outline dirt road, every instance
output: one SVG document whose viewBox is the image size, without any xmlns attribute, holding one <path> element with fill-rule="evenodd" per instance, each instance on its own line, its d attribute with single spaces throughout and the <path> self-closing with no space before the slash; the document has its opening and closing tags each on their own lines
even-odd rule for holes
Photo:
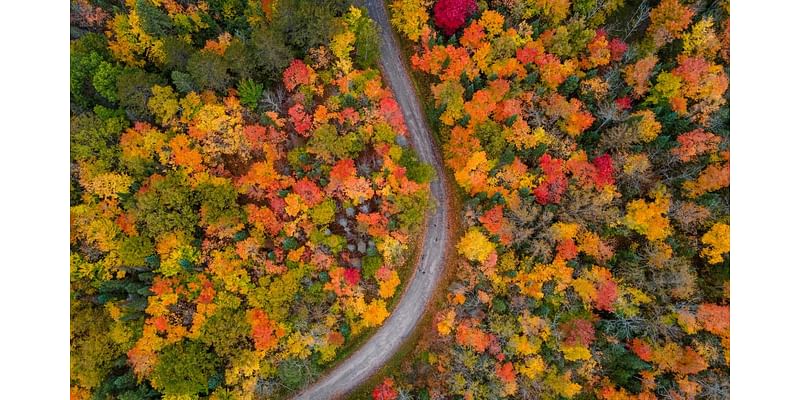
<svg viewBox="0 0 800 400">
<path fill-rule="evenodd" d="M 360 348 L 346 360 L 298 395 L 295 399 L 330 399 L 342 396 L 357 387 L 387 362 L 411 334 L 422 316 L 442 274 L 448 241 L 446 224 L 449 212 L 443 166 L 434 142 L 425 123 L 422 110 L 402 60 L 402 54 L 389 22 L 387 12 L 383 0 L 366 0 L 365 4 L 371 16 L 381 29 L 381 67 L 384 77 L 388 82 L 402 110 L 410 135 L 410 141 L 421 160 L 433 166 L 437 176 L 431 184 L 431 193 L 437 207 L 427 218 L 428 223 L 417 267 L 399 303 L 380 329 Z"/>
</svg>

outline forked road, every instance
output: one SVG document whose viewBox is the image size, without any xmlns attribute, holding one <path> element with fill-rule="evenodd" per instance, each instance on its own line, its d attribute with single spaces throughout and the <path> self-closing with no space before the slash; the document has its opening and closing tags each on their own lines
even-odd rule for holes
<svg viewBox="0 0 800 400">
<path fill-rule="evenodd" d="M 339 398 L 357 387 L 384 365 L 410 336 L 421 318 L 442 274 L 448 241 L 446 224 L 449 210 L 443 168 L 434 143 L 424 121 L 423 113 L 402 60 L 400 50 L 390 25 L 383 0 L 365 0 L 366 6 L 372 19 L 376 21 L 381 30 L 380 53 L 381 68 L 402 110 L 410 135 L 411 144 L 421 160 L 433 166 L 437 175 L 431 183 L 431 192 L 437 207 L 428 217 L 428 224 L 417 266 L 399 303 L 380 329 L 352 355 L 334 369 L 300 393 L 295 399 L 332 399 Z"/>
</svg>

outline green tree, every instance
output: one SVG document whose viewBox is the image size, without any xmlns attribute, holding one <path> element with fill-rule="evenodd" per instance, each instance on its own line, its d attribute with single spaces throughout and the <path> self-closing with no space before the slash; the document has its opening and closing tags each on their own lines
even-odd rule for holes
<svg viewBox="0 0 800 400">
<path fill-rule="evenodd" d="M 192 55 L 189 59 L 187 65 L 187 70 L 197 88 L 202 90 L 211 89 L 221 92 L 228 88 L 231 78 L 227 71 L 227 65 L 223 57 L 218 54 L 207 51 L 201 51 Z"/>
<path fill-rule="evenodd" d="M 286 44 L 290 46 L 295 56 L 299 58 L 304 57 L 308 52 L 312 48 L 328 44 L 332 35 L 333 19 L 344 14 L 349 2 L 342 0 L 299 0 L 291 2 L 283 1 L 277 3 L 273 20 L 274 28 L 277 34 L 286 39 Z"/>
<path fill-rule="evenodd" d="M 351 158 L 362 150 L 364 144 L 356 133 L 352 132 L 342 135 L 337 134 L 336 129 L 333 125 L 328 124 L 324 124 L 314 131 L 311 138 L 308 143 L 307 151 L 317 156 L 326 162 L 333 162 L 340 159 Z"/>
<path fill-rule="evenodd" d="M 92 84 L 97 93 L 101 95 L 109 101 L 114 102 L 118 102 L 116 87 L 116 82 L 123 68 L 103 60 L 98 66 L 92 79 Z"/>
<path fill-rule="evenodd" d="M 250 329 L 244 310 L 225 307 L 218 310 L 214 314 L 203 326 L 201 335 L 199 340 L 209 346 L 213 347 L 216 353 L 224 358 L 230 358 L 234 356 L 249 345 L 248 341 Z"/>
<path fill-rule="evenodd" d="M 305 382 L 310 378 L 306 374 L 307 368 L 302 361 L 295 359 L 289 359 L 291 360 L 286 360 L 280 363 L 277 370 L 278 377 L 285 386 L 291 390 L 296 390 Z"/>
<path fill-rule="evenodd" d="M 228 67 L 228 72 L 240 80 L 245 80 L 253 78 L 256 70 L 256 65 L 259 61 L 253 57 L 253 46 L 248 46 L 248 44 L 237 37 L 235 37 L 228 46 L 223 56 Z M 280 51 L 276 45 L 275 51 L 278 56 Z M 284 51 L 288 60 L 289 56 L 288 51 Z M 247 42 L 253 42 L 251 40 Z"/>
<path fill-rule="evenodd" d="M 158 75 L 149 73 L 137 68 L 128 68 L 121 73 L 116 81 L 117 91 L 117 96 L 120 106 L 127 112 L 129 119 L 134 121 L 149 120 L 151 115 L 147 106 L 148 101 L 152 95 L 152 87 L 155 85 L 165 85 L 164 80 Z"/>
<path fill-rule="evenodd" d="M 257 83 L 251 79 L 247 79 L 239 82 L 238 89 L 241 103 L 252 110 L 257 107 L 264 88 L 263 84 Z"/>
<path fill-rule="evenodd" d="M 207 394 L 209 387 L 209 381 L 217 372 L 220 361 L 217 355 L 209 348 L 198 342 L 185 340 L 166 347 L 160 355 L 151 377 L 151 381 L 154 387 L 166 395 L 186 395 L 193 396 L 200 393 Z"/>
<path fill-rule="evenodd" d="M 153 36 L 160 37 L 166 36 L 172 32 L 173 28 L 172 22 L 169 16 L 162 9 L 155 5 L 153 1 L 149 0 L 137 0 L 135 7 L 142 29 L 149 34 Z"/>
<path fill-rule="evenodd" d="M 217 185 L 206 183 L 202 184 L 197 188 L 201 205 L 202 213 L 202 224 L 209 225 L 224 222 L 231 224 L 240 223 L 244 215 L 241 208 L 237 203 L 237 190 L 228 180 L 225 184 Z"/>
<path fill-rule="evenodd" d="M 128 124 L 124 117 L 118 115 L 101 118 L 97 114 L 90 112 L 70 117 L 70 158 L 74 161 L 82 160 L 100 163 L 103 170 L 110 170 L 117 164 L 120 153 L 118 145 L 119 136 Z"/>
<path fill-rule="evenodd" d="M 120 249 L 120 255 L 122 263 L 126 266 L 133 267 L 144 267 L 147 263 L 147 258 L 155 254 L 155 248 L 152 241 L 146 237 L 138 236 L 134 236 L 123 239 Z"/>
<path fill-rule="evenodd" d="M 431 207 L 427 191 L 422 191 L 409 195 L 405 195 L 397 196 L 394 200 L 400 210 L 401 210 L 397 217 L 399 221 L 401 228 L 408 229 L 414 226 L 420 226 L 425 216 L 426 211 Z"/>
<path fill-rule="evenodd" d="M 115 359 L 124 354 L 108 334 L 111 328 L 112 321 L 102 307 L 88 302 L 73 300 L 71 304 L 70 347 L 70 365 L 72 381 L 87 389 L 91 389 L 97 387 L 111 370 Z"/>
<path fill-rule="evenodd" d="M 374 21 L 366 15 L 366 11 L 364 11 L 361 18 L 356 21 L 353 30 L 355 34 L 355 55 L 354 60 L 357 66 L 362 69 L 375 68 L 379 55 L 379 37 L 377 27 Z"/>
<path fill-rule="evenodd" d="M 77 39 L 70 42 L 70 89 L 71 101 L 83 108 L 90 108 L 91 104 L 97 100 L 97 93 L 94 83 L 94 78 L 101 64 L 111 59 L 107 47 L 107 41 L 104 36 L 94 33 L 88 33 Z"/>
<path fill-rule="evenodd" d="M 187 64 L 189 59 L 194 52 L 190 43 L 175 37 L 166 37 L 163 42 L 164 43 L 165 61 L 164 68 L 170 70 L 185 70 Z"/>
<path fill-rule="evenodd" d="M 162 234 L 177 231 L 193 233 L 199 221 L 198 207 L 199 203 L 198 198 L 187 181 L 185 176 L 177 172 L 170 172 L 164 178 L 152 183 L 150 190 L 139 192 L 136 196 L 136 208 L 137 220 L 142 222 L 142 233 L 151 238 L 157 238 Z"/>
<path fill-rule="evenodd" d="M 400 159 L 399 164 L 406 169 L 406 175 L 409 179 L 418 183 L 425 183 L 430 181 L 434 175 L 434 170 L 430 165 L 420 162 L 419 160 L 413 152 L 409 150 L 404 150 Z"/>
<path fill-rule="evenodd" d="M 281 81 L 283 71 L 287 68 L 290 62 L 294 57 L 290 48 L 286 45 L 284 40 L 278 32 L 262 24 L 255 30 L 251 39 L 248 43 L 247 53 L 249 58 L 249 63 L 254 66 L 255 70 L 254 76 L 257 80 L 273 84 Z M 231 57 L 235 55 L 234 51 L 240 50 L 232 50 L 225 54 Z"/>
</svg>

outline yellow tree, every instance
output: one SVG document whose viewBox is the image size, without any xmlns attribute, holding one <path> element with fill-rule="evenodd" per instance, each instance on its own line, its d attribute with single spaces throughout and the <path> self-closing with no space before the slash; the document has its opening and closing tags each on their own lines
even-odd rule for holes
<svg viewBox="0 0 800 400">
<path fill-rule="evenodd" d="M 701 240 L 704 245 L 701 254 L 712 264 L 718 264 L 723 262 L 723 254 L 730 252 L 730 227 L 728 224 L 720 223 L 715 223 L 709 231 L 702 236 Z"/>
<path fill-rule="evenodd" d="M 478 261 L 482 263 L 486 261 L 495 249 L 494 244 L 488 240 L 484 234 L 476 227 L 469 228 L 469 230 L 459 242 L 457 247 L 460 254 L 461 254 L 471 261 Z"/>
<path fill-rule="evenodd" d="M 411 41 L 417 42 L 420 38 L 429 18 L 427 9 L 430 5 L 430 0 L 398 0 L 390 3 L 391 17 L 391 22 L 397 30 L 404 34 Z"/>
<path fill-rule="evenodd" d="M 643 199 L 639 199 L 629 202 L 627 208 L 627 212 L 624 218 L 624 222 L 626 226 L 635 231 L 646 236 L 651 241 L 661 240 L 667 238 L 671 233 L 670 221 L 666 215 L 669 210 L 670 200 L 665 188 L 663 187 L 655 191 L 653 202 L 647 202 Z"/>
</svg>

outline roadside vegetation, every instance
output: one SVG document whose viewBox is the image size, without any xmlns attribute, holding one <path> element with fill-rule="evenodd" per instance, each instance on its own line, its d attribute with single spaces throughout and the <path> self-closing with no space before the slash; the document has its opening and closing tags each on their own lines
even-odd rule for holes
<svg viewBox="0 0 800 400">
<path fill-rule="evenodd" d="M 410 260 L 429 205 L 430 167 L 420 162 L 408 144 L 406 127 L 396 101 L 377 70 L 377 29 L 364 11 L 344 1 L 209 1 L 194 2 L 137 0 L 117 2 L 76 0 L 71 3 L 71 157 L 70 174 L 71 394 L 73 399 L 253 399 L 287 397 L 342 359 L 384 322 L 410 274 Z"/>
<path fill-rule="evenodd" d="M 724 1 L 651 1 L 389 0 L 393 26 L 406 41 L 409 61 L 432 95 L 422 99 L 435 116 L 445 161 L 464 197 L 465 232 L 457 244 L 456 276 L 447 284 L 447 298 L 404 363 L 372 388 L 371 398 L 556 399 L 729 398 L 730 329 L 729 324 L 729 4 Z"/>
</svg>

